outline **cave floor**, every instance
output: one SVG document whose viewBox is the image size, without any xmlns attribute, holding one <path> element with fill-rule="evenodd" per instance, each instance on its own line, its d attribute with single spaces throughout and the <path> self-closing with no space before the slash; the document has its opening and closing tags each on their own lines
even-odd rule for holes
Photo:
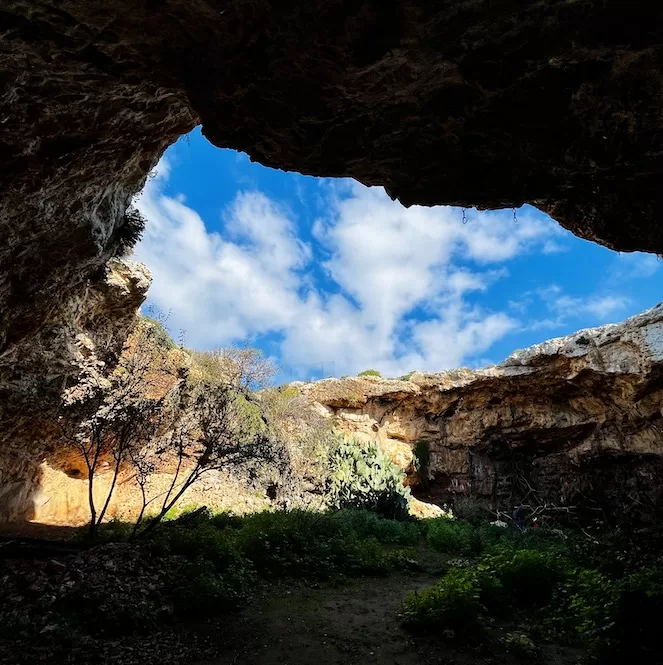
<svg viewBox="0 0 663 665">
<path fill-rule="evenodd" d="M 500 637 L 519 626 L 494 626 L 491 630 L 495 639 L 481 644 L 458 644 L 440 639 L 441 635 L 414 635 L 402 629 L 399 618 L 402 601 L 408 593 L 428 588 L 443 575 L 450 562 L 447 556 L 423 548 L 411 569 L 376 578 L 361 578 L 321 584 L 283 582 L 261 586 L 249 603 L 236 613 L 207 621 L 166 626 L 156 632 L 117 639 L 87 639 L 84 643 L 32 644 L 24 641 L 0 640 L 0 662 L 15 665 L 42 663 L 59 663 L 70 665 L 140 664 L 145 665 L 322 665 L 513 665 L 524 662 L 498 646 Z M 550 644 L 540 644 L 536 662 L 542 665 L 576 665 L 579 655 L 577 650 Z M 67 546 L 67 534 L 57 531 L 53 535 L 60 546 Z M 38 546 L 49 548 L 54 542 L 49 539 Z M 30 530 L 29 536 L 44 535 L 36 530 Z M 59 556 L 47 550 L 41 556 Z"/>
<path fill-rule="evenodd" d="M 197 661 L 195 665 L 365 665 L 510 665 L 524 662 L 507 653 L 497 653 L 493 644 L 448 646 L 433 636 L 414 636 L 402 628 L 398 617 L 402 601 L 408 593 L 424 589 L 435 583 L 444 572 L 442 558 L 429 552 L 418 569 L 382 578 L 357 579 L 337 587 L 328 586 L 291 588 L 280 587 L 223 626 L 228 638 L 223 653 L 213 659 Z M 548 665 L 571 665 L 577 663 L 579 651 L 553 645 L 542 645 L 537 663 Z"/>
</svg>

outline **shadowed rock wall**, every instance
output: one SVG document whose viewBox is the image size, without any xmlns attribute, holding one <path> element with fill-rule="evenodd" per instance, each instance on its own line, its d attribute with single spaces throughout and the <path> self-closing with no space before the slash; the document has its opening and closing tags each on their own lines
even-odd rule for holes
<svg viewBox="0 0 663 665">
<path fill-rule="evenodd" d="M 271 166 L 325 176 L 351 176 L 367 184 L 380 184 L 406 204 L 457 204 L 496 207 L 535 203 L 577 234 L 623 250 L 663 251 L 663 231 L 655 218 L 661 193 L 663 94 L 663 7 L 644 1 L 545 0 L 517 3 L 489 0 L 445 0 L 435 3 L 407 0 L 401 2 L 325 0 L 287 4 L 250 0 L 127 1 L 81 0 L 46 1 L 8 0 L 1 9 L 0 87 L 0 354 L 67 309 L 67 299 L 133 238 L 123 238 L 125 207 L 165 148 L 198 121 L 213 144 L 246 151 L 254 159 Z"/>
</svg>

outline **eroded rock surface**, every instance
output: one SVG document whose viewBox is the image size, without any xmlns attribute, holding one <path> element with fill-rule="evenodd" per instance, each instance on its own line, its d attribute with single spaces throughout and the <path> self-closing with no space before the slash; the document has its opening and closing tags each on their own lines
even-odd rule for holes
<svg viewBox="0 0 663 665">
<path fill-rule="evenodd" d="M 430 493 L 442 501 L 454 494 L 475 494 L 503 506 L 521 500 L 590 505 L 616 510 L 626 508 L 647 516 L 663 506 L 663 303 L 625 322 L 582 331 L 516 352 L 499 365 L 477 370 L 460 369 L 434 374 L 414 373 L 409 381 L 370 378 L 329 379 L 310 384 L 298 384 L 303 393 L 333 417 L 339 429 L 364 441 L 377 440 L 399 465 L 413 472 L 413 449 L 423 445 L 429 452 Z"/>
<path fill-rule="evenodd" d="M 69 309 L 64 317 L 56 317 L 30 338 L 30 343 L 17 346 L 5 354 L 6 370 L 0 378 L 0 521 L 36 516 L 40 511 L 39 487 L 46 479 L 44 474 L 49 468 L 47 457 L 55 468 L 62 470 L 66 467 L 62 459 L 58 461 L 60 435 L 57 428 L 56 417 L 59 397 L 64 388 L 102 377 L 115 364 L 130 330 L 135 325 L 137 312 L 151 281 L 150 273 L 144 265 L 126 260 L 111 259 L 99 279 L 87 283 L 76 296 L 69 299 Z"/>
</svg>

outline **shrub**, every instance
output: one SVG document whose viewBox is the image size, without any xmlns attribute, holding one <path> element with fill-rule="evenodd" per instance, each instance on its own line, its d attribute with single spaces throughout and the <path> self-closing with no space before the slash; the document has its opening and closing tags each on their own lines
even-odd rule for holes
<svg viewBox="0 0 663 665">
<path fill-rule="evenodd" d="M 160 554 L 167 555 L 180 555 L 190 560 L 203 559 L 212 563 L 221 573 L 232 565 L 240 565 L 245 562 L 242 554 L 225 531 L 217 528 L 208 523 L 197 522 L 189 526 L 182 526 L 173 521 L 155 529 L 152 533 L 150 539 Z"/>
<path fill-rule="evenodd" d="M 363 510 L 344 509 L 337 512 L 330 517 L 330 521 L 339 523 L 343 533 L 352 533 L 359 537 L 368 538 L 373 538 L 379 542 L 385 544 L 414 545 L 418 542 L 420 533 L 417 525 L 413 522 L 397 521 L 383 518 L 374 513 Z"/>
<path fill-rule="evenodd" d="M 249 347 L 246 342 L 242 346 L 191 352 L 192 364 L 190 375 L 190 380 L 226 385 L 239 392 L 250 392 L 262 389 L 267 387 L 277 372 L 277 368 L 271 359 L 265 357 L 261 350 Z"/>
<path fill-rule="evenodd" d="M 302 577 L 327 579 L 340 574 L 347 575 L 384 573 L 395 564 L 398 554 L 386 552 L 375 537 L 369 536 L 367 527 L 362 534 L 356 525 L 362 521 L 358 517 L 355 526 L 348 520 L 347 515 L 329 515 L 299 510 L 286 512 L 259 513 L 246 517 L 236 535 L 237 548 L 253 563 L 258 573 L 267 578 L 280 577 Z"/>
<path fill-rule="evenodd" d="M 369 369 L 359 372 L 357 376 L 370 376 L 381 377 L 381 373 L 378 371 L 374 369 Z"/>
<path fill-rule="evenodd" d="M 614 582 L 596 570 L 584 569 L 577 569 L 554 593 L 552 615 L 546 620 L 546 624 L 552 627 L 557 634 L 579 639 L 590 647 L 595 647 L 613 622 L 613 616 L 617 599 L 617 587 Z"/>
<path fill-rule="evenodd" d="M 329 501 L 331 506 L 337 509 L 348 508 L 360 508 L 373 511 L 391 519 L 407 519 L 410 489 L 403 485 L 404 473 L 374 444 L 364 446 L 354 439 L 340 445 L 332 454 L 330 461 L 330 482 Z"/>
<path fill-rule="evenodd" d="M 145 315 L 141 316 L 141 323 L 145 328 L 146 332 L 157 347 L 167 350 L 173 349 L 177 346 L 166 327 L 164 316 L 160 318 L 155 318 Z"/>
<path fill-rule="evenodd" d="M 610 651 L 610 662 L 624 662 L 634 654 L 641 654 L 640 662 L 656 662 L 655 658 L 660 656 L 661 637 L 660 633 L 663 622 L 663 568 L 659 565 L 641 569 L 627 576 L 618 583 L 619 594 L 612 617 L 615 625 L 606 625 L 604 617 L 600 615 L 602 632 L 606 637 L 605 646 L 601 651 L 601 656 Z M 617 649 L 612 648 L 617 645 Z"/>
<path fill-rule="evenodd" d="M 483 559 L 478 568 L 498 578 L 515 605 L 533 606 L 546 604 L 552 599 L 554 591 L 570 575 L 570 567 L 568 563 L 554 552 L 548 552 L 536 550 L 517 550 L 506 548 L 501 551 Z"/>
<path fill-rule="evenodd" d="M 256 577 L 253 567 L 246 561 L 239 559 L 224 568 L 222 572 L 210 561 L 200 558 L 171 567 L 168 594 L 172 601 L 175 614 L 184 617 L 197 617 L 212 616 L 238 606 L 249 594 L 256 581 Z"/>
<path fill-rule="evenodd" d="M 489 514 L 482 504 L 476 498 L 468 496 L 461 496 L 455 499 L 453 506 L 453 513 L 455 517 L 470 523 L 476 526 L 486 522 Z"/>
<path fill-rule="evenodd" d="M 481 618 L 487 607 L 496 607 L 501 597 L 501 586 L 499 581 L 485 572 L 474 569 L 453 568 L 434 586 L 420 593 L 410 594 L 404 601 L 402 614 L 404 623 L 410 627 L 421 628 L 449 628 L 463 635 L 474 634 L 481 628 Z"/>
<path fill-rule="evenodd" d="M 441 517 L 428 521 L 427 528 L 427 536 L 429 544 L 433 549 L 447 554 L 465 556 L 472 556 L 481 552 L 482 545 L 479 533 L 472 525 L 466 522 L 445 517 Z"/>
</svg>

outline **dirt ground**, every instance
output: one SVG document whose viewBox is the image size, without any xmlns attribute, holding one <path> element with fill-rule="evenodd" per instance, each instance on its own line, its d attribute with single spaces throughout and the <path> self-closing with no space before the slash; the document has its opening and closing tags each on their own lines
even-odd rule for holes
<svg viewBox="0 0 663 665">
<path fill-rule="evenodd" d="M 197 661 L 196 665 L 465 665 L 507 665 L 525 662 L 509 654 L 496 650 L 494 645 L 459 646 L 442 642 L 438 636 L 413 636 L 401 627 L 398 616 L 403 598 L 411 591 L 421 590 L 435 583 L 444 572 L 442 559 L 430 555 L 420 569 L 376 579 L 359 579 L 338 587 L 328 586 L 272 589 L 268 597 L 261 598 L 243 613 L 227 622 L 223 629 L 229 637 L 225 653 L 211 660 Z M 547 665 L 572 665 L 577 662 L 577 651 L 543 644 L 539 655 L 534 662 Z"/>
<path fill-rule="evenodd" d="M 408 593 L 425 589 L 435 583 L 446 571 L 450 562 L 447 556 L 421 549 L 418 564 L 413 564 L 410 570 L 393 573 L 386 577 L 352 579 L 337 583 L 318 584 L 287 582 L 264 586 L 249 603 L 234 615 L 211 619 L 203 624 L 191 623 L 165 627 L 152 634 L 136 635 L 119 640 L 88 638 L 85 644 L 56 644 L 52 649 L 42 641 L 38 644 L 0 640 L 0 662 L 12 665 L 43 663 L 65 663 L 69 665 L 99 665 L 103 663 L 162 665 L 512 665 L 525 662 L 547 665 L 575 665 L 578 660 L 578 651 L 542 644 L 536 657 L 523 660 L 499 647 L 499 637 L 518 626 L 490 629 L 494 637 L 491 643 L 459 645 L 441 635 L 413 635 L 401 627 L 399 616 L 402 601 Z M 56 542 L 52 545 L 66 549 L 72 532 L 61 528 L 48 533 Z M 43 537 L 42 529 L 34 528 L 22 538 L 27 547 L 31 537 Z M 4 532 L 5 543 L 16 534 Z M 47 556 L 59 556 L 55 550 Z"/>
</svg>

